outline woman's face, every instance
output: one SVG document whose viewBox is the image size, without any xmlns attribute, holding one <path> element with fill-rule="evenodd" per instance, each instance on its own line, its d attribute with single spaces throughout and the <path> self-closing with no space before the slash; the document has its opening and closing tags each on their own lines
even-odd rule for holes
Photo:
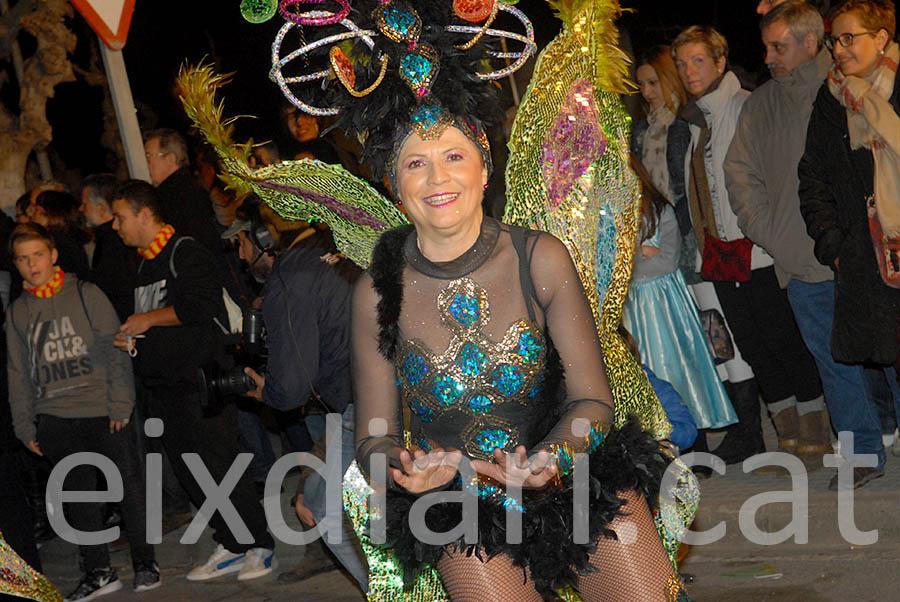
<svg viewBox="0 0 900 602">
<path fill-rule="evenodd" d="M 867 29 L 861 22 L 854 10 L 840 15 L 833 21 L 832 28 L 833 39 L 838 40 L 840 36 L 847 33 L 854 34 L 851 45 L 845 48 L 836 40 L 832 53 L 842 73 L 846 76 L 852 76 L 867 77 L 873 73 L 881 57 L 881 52 L 887 44 L 887 32 L 883 29 L 874 33 L 866 33 Z"/>
<path fill-rule="evenodd" d="M 488 179 L 488 173 L 478 147 L 456 127 L 448 127 L 437 140 L 422 140 L 415 132 L 407 138 L 399 152 L 396 171 L 397 193 L 420 236 L 432 234 L 453 233 L 480 226 L 484 187 Z"/>
<path fill-rule="evenodd" d="M 636 71 L 636 79 L 642 96 L 652 109 L 657 109 L 664 104 L 663 94 L 657 73 L 651 65 L 645 64 L 638 67 Z"/>
<path fill-rule="evenodd" d="M 316 117 L 298 110 L 288 114 L 287 121 L 288 128 L 292 136 L 299 142 L 306 142 L 317 138 L 319 134 L 318 122 Z"/>
<path fill-rule="evenodd" d="M 705 44 L 697 42 L 691 42 L 679 46 L 676 50 L 675 64 L 680 78 L 684 86 L 689 93 L 698 97 L 703 96 L 712 83 L 724 73 L 726 60 L 724 56 L 714 60 Z"/>
</svg>

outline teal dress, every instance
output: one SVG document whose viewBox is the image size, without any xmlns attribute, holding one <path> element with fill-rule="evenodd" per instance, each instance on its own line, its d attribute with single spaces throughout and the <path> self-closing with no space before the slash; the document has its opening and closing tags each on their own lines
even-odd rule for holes
<svg viewBox="0 0 900 602">
<path fill-rule="evenodd" d="M 630 290 L 623 309 L 623 323 L 637 341 L 643 361 L 660 378 L 672 384 L 687 406 L 699 429 L 720 428 L 735 423 L 738 419 L 719 377 L 706 341 L 706 337 L 699 320 L 697 309 L 678 266 L 681 248 L 681 240 L 675 213 L 668 205 L 661 213 L 655 235 L 641 244 L 660 248 L 660 253 L 650 258 L 643 257 L 639 248 L 636 254 Z"/>
</svg>

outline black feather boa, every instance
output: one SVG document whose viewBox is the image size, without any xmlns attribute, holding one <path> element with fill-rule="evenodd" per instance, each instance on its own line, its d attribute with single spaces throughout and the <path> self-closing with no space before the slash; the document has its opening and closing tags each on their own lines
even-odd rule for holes
<svg viewBox="0 0 900 602">
<path fill-rule="evenodd" d="M 451 546 L 484 559 L 506 553 L 518 567 L 528 567 L 537 590 L 544 595 L 551 595 L 556 589 L 568 585 L 575 587 L 578 576 L 593 571 L 588 559 L 595 544 L 574 544 L 573 539 L 572 475 L 561 478 L 561 485 L 538 491 L 526 491 L 523 496 L 522 544 L 513 545 L 506 542 L 506 509 L 491 500 L 478 499 L 478 544 L 469 546 L 461 539 Z M 595 542 L 601 537 L 617 537 L 607 526 L 620 512 L 625 500 L 617 496 L 620 491 L 635 490 L 644 495 L 651 509 L 657 506 L 660 482 L 670 460 L 660 452 L 658 443 L 643 431 L 634 417 L 624 425 L 607 433 L 602 446 L 590 456 L 589 523 L 590 542 Z M 435 566 L 446 547 L 425 544 L 414 536 L 408 522 L 409 510 L 419 496 L 392 489 L 388 491 L 386 504 L 387 544 L 404 570 L 404 580 L 410 584 L 425 565 Z M 429 508 L 425 515 L 426 527 L 437 533 L 450 531 L 462 521 L 462 505 L 458 503 L 440 503 Z M 461 485 L 458 477 L 452 488 L 459 490 Z"/>
<path fill-rule="evenodd" d="M 379 351 L 387 360 L 394 361 L 399 335 L 398 323 L 403 299 L 403 273 L 406 263 L 404 255 L 404 243 L 413 229 L 413 225 L 405 225 L 390 230 L 381 235 L 373 251 L 372 260 L 368 271 L 373 280 L 373 286 L 379 297 L 376 313 L 379 330 Z"/>
</svg>

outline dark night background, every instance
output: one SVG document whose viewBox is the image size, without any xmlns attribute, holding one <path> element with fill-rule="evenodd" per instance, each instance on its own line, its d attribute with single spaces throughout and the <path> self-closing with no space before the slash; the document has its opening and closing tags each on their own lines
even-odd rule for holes
<svg viewBox="0 0 900 602">
<path fill-rule="evenodd" d="M 239 0 L 137 0 L 124 57 L 142 128 L 171 127 L 185 131 L 188 124 L 173 90 L 173 80 L 183 61 L 197 62 L 204 57 L 214 60 L 218 72 L 235 72 L 234 81 L 225 89 L 226 113 L 255 115 L 260 119 L 240 121 L 236 137 L 281 140 L 285 134 L 277 115 L 284 101 L 279 89 L 268 78 L 271 43 L 283 20 L 278 16 L 260 26 L 245 22 L 239 11 Z M 623 8 L 630 9 L 619 21 L 620 28 L 629 33 L 635 52 L 657 43 L 670 42 L 682 28 L 695 24 L 712 24 L 727 37 L 731 48 L 729 62 L 753 73 L 762 67 L 762 50 L 755 11 L 757 0 L 692 0 L 688 2 L 663 2 L 651 0 L 622 0 Z M 82 174 L 110 170 L 98 140 L 102 122 L 100 91 L 87 85 L 79 78 L 78 82 L 62 84 L 56 88 L 56 97 L 48 103 L 48 112 L 54 128 L 53 148 L 69 169 L 79 170 Z M 543 47 L 558 31 L 559 24 L 544 0 L 522 0 L 517 4 L 534 22 L 539 47 Z M 74 62 L 85 66 L 89 60 L 92 32 L 78 14 L 69 25 L 80 36 Z"/>
</svg>

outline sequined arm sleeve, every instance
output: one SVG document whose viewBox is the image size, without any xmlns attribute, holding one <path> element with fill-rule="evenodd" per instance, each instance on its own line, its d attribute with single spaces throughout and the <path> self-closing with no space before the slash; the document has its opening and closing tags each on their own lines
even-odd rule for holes
<svg viewBox="0 0 900 602">
<path fill-rule="evenodd" d="M 536 241 L 531 261 L 531 271 L 539 304 L 544 312 L 548 331 L 559 354 L 565 374 L 566 395 L 560 413 L 561 417 L 548 434 L 534 449 L 564 450 L 570 453 L 587 451 L 599 444 L 603 432 L 612 424 L 614 404 L 593 315 L 576 271 L 566 247 L 556 238 L 543 234 Z"/>
<path fill-rule="evenodd" d="M 372 286 L 372 280 L 368 274 L 363 274 L 358 281 L 353 294 L 351 319 L 352 339 L 352 357 L 351 361 L 356 415 L 356 441 L 357 459 L 362 470 L 371 479 L 372 461 L 376 454 L 386 454 L 388 464 L 399 466 L 399 454 L 402 449 L 402 416 L 394 366 L 378 352 L 378 328 L 376 316 L 377 294 Z M 393 486 L 389 472 L 385 477 L 387 486 Z"/>
</svg>

